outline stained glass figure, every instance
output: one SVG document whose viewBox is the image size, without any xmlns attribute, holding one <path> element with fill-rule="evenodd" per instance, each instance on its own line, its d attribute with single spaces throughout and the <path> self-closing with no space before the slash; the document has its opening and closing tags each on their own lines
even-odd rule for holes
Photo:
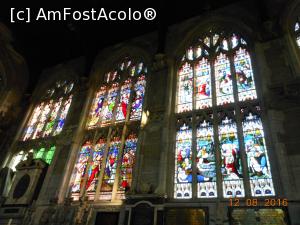
<svg viewBox="0 0 300 225">
<path fill-rule="evenodd" d="M 195 76 L 195 82 L 196 102 L 196 109 L 202 109 L 207 108 L 212 106 L 211 87 L 211 77 L 210 64 L 209 64 L 207 59 L 203 58 L 202 58 L 196 66 Z"/>
<path fill-rule="evenodd" d="M 27 125 L 22 140 L 26 141 L 30 139 L 36 139 L 51 136 L 58 134 L 62 130 L 65 118 L 68 112 L 69 107 L 71 103 L 72 95 L 69 95 L 73 88 L 75 83 L 70 83 L 64 80 L 65 81 L 59 81 L 55 83 L 55 87 L 48 89 L 43 97 L 44 101 L 39 103 L 35 108 Z"/>
<path fill-rule="evenodd" d="M 191 128 L 184 124 L 177 132 L 176 139 L 176 148 L 175 171 L 175 183 L 174 187 L 175 189 L 174 193 L 174 197 L 180 199 L 185 198 L 187 199 L 192 198 L 192 148 L 192 132 Z"/>
<path fill-rule="evenodd" d="M 222 162 L 221 169 L 223 184 L 223 195 L 225 198 L 232 197 L 244 197 L 245 195 L 244 191 L 242 171 L 242 167 L 239 148 L 239 144 L 237 134 L 237 129 L 236 124 L 233 120 L 226 118 L 222 120 L 219 126 L 219 137 L 220 147 Z"/>
<path fill-rule="evenodd" d="M 79 193 L 82 189 L 82 187 L 89 159 L 90 156 L 92 151 L 92 147 L 91 142 L 87 141 L 82 147 L 79 154 L 77 161 L 75 165 L 75 168 L 73 176 L 73 183 L 71 186 L 71 192 L 74 193 Z"/>
<path fill-rule="evenodd" d="M 179 72 L 179 84 L 177 96 L 178 101 L 177 99 L 178 104 L 177 109 L 178 112 L 184 112 L 192 110 L 193 88 L 193 69 L 189 63 L 185 63 L 181 68 Z"/>
<path fill-rule="evenodd" d="M 211 123 L 204 120 L 202 123 L 200 123 L 197 129 L 197 154 L 196 158 L 197 176 L 197 194 L 198 198 L 213 198 L 217 197 L 216 171 L 216 167 L 215 152 L 213 138 L 213 128 Z"/>
<path fill-rule="evenodd" d="M 101 120 L 101 114 L 104 102 L 106 95 L 107 90 L 106 86 L 102 86 L 98 92 L 97 92 L 96 96 L 93 101 L 92 107 L 90 111 L 89 119 L 87 125 L 88 128 L 94 127 L 98 125 L 99 127 Z"/>
<path fill-rule="evenodd" d="M 121 88 L 120 95 L 120 99 L 117 108 L 116 117 L 116 121 L 124 121 L 126 117 L 127 113 L 127 108 L 129 104 L 129 102 L 131 91 L 131 80 L 129 79 L 127 79 L 124 83 Z"/>
<path fill-rule="evenodd" d="M 87 192 L 95 192 L 97 187 L 98 180 L 101 168 L 102 168 L 102 163 L 104 156 L 107 144 L 106 143 L 106 139 L 104 138 L 100 138 L 94 148 L 93 157 L 93 159 L 89 168 L 88 173 L 88 177 L 86 185 L 86 188 Z"/>
<path fill-rule="evenodd" d="M 146 84 L 146 79 L 145 75 L 140 75 L 142 76 L 138 77 L 138 80 L 134 86 L 134 95 L 132 105 L 131 107 L 130 120 L 137 120 L 141 119 L 143 103 L 144 99 Z"/>
<path fill-rule="evenodd" d="M 104 124 L 108 123 L 112 120 L 114 112 L 114 110 L 116 106 L 116 102 L 119 90 L 119 85 L 118 83 L 114 83 L 110 89 L 109 88 L 107 97 L 104 102 L 102 114 L 102 124 Z"/>
<path fill-rule="evenodd" d="M 25 134 L 23 140 L 24 141 L 25 141 L 31 138 L 35 130 L 36 125 L 38 122 L 42 112 L 44 108 L 44 103 L 41 103 L 35 108 L 32 114 L 30 121 L 29 121 L 26 129 L 25 130 Z"/>
<path fill-rule="evenodd" d="M 52 133 L 58 114 L 59 111 L 62 103 L 63 98 L 60 98 L 58 102 L 55 102 L 52 110 L 50 113 L 50 116 L 48 117 L 46 126 L 44 130 L 43 137 L 48 136 Z"/>
<path fill-rule="evenodd" d="M 236 72 L 236 76 L 238 91 L 238 95 L 239 101 L 243 101 L 255 99 L 257 98 L 255 87 L 251 62 L 250 56 L 248 52 L 244 49 L 240 48 L 236 53 L 234 57 L 234 63 Z"/>
<path fill-rule="evenodd" d="M 257 152 L 250 151 L 246 147 L 248 162 L 248 167 L 252 196 L 260 196 L 275 195 L 266 148 L 264 141 L 262 124 L 259 118 L 251 119 L 248 115 L 243 123 L 239 123 L 242 119 L 239 114 L 236 122 L 232 119 L 227 118 L 212 124 L 206 121 L 201 121 L 193 130 L 185 125 L 177 130 L 176 147 L 175 177 L 174 182 L 174 198 L 192 198 L 192 178 L 197 180 L 197 198 L 212 198 L 222 195 L 217 190 L 216 173 L 221 173 L 222 181 L 223 197 L 245 197 L 243 174 L 241 160 L 237 130 L 241 131 L 243 125 L 245 145 L 254 145 L 261 150 Z M 237 110 L 241 110 L 241 101 L 251 105 L 256 104 L 257 96 L 250 54 L 247 50 L 247 42 L 239 34 L 222 32 L 218 34 L 210 32 L 205 38 L 199 38 L 198 42 L 188 48 L 181 60 L 178 72 L 176 99 L 176 113 L 193 118 L 192 121 L 198 121 L 200 115 L 221 114 L 229 107 L 236 107 Z M 214 148 L 214 133 L 218 137 L 220 146 L 221 166 L 221 171 L 216 171 L 216 162 Z M 295 33 L 297 41 L 300 48 L 300 26 L 298 20 L 295 26 Z M 255 128 L 244 131 L 251 123 L 256 124 Z M 196 161 L 189 162 L 193 151 Z M 189 149 L 189 157 L 186 157 L 186 152 L 181 149 Z M 186 134 L 187 138 L 178 138 L 182 133 Z M 186 165 L 192 165 L 190 170 Z M 239 138 L 243 138 L 240 133 Z"/>
<path fill-rule="evenodd" d="M 56 122 L 56 127 L 54 132 L 53 135 L 58 135 L 62 130 L 65 123 L 66 118 L 72 101 L 72 94 L 64 103 L 61 110 L 60 114 L 57 121 Z"/>
<path fill-rule="evenodd" d="M 217 105 L 222 105 L 234 102 L 233 94 L 232 77 L 230 70 L 230 64 L 229 60 L 227 56 L 221 53 L 217 58 L 215 62 L 216 91 L 217 101 Z"/>
<path fill-rule="evenodd" d="M 43 131 L 43 129 L 47 120 L 48 116 L 49 116 L 51 111 L 53 107 L 53 100 L 49 100 L 51 101 L 49 103 L 44 106 L 46 107 L 44 107 L 38 122 L 36 126 L 35 130 L 33 134 L 32 139 L 34 139 L 42 137 Z"/>
<path fill-rule="evenodd" d="M 103 199 L 110 199 L 111 197 L 111 191 L 112 193 L 115 178 L 119 154 L 120 149 L 121 145 L 120 137 L 114 137 L 110 144 L 109 150 L 104 171 L 104 176 L 102 181 L 101 190 L 102 193 L 100 198 Z"/>
<path fill-rule="evenodd" d="M 250 112 L 245 118 L 243 122 L 243 130 L 244 136 L 245 150 L 247 155 L 247 159 L 248 169 L 250 180 L 251 192 L 252 196 L 270 196 L 275 195 L 272 179 L 271 170 L 267 151 L 265 142 L 263 129 L 262 125 L 261 120 L 258 115 L 254 115 Z"/>
<path fill-rule="evenodd" d="M 122 162 L 120 171 L 119 186 L 119 190 L 126 191 L 130 190 L 130 189 L 132 182 L 132 172 L 135 161 L 136 152 L 137 148 L 137 142 L 138 140 L 136 135 L 134 134 L 130 134 L 132 135 L 129 135 L 125 142 L 124 150 L 123 151 Z"/>
</svg>

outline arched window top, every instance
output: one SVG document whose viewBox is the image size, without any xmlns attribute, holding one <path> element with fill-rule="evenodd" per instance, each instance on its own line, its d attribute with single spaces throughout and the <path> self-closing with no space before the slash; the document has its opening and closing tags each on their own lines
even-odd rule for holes
<svg viewBox="0 0 300 225">
<path fill-rule="evenodd" d="M 45 137 L 58 135 L 62 130 L 73 98 L 72 91 L 73 91 L 74 83 L 70 81 L 63 80 L 55 82 L 54 86 L 48 89 L 40 101 L 35 107 L 28 122 L 23 135 L 21 139 L 24 141 L 32 139 L 44 138 Z"/>
<path fill-rule="evenodd" d="M 143 100 L 144 98 L 146 83 L 147 67 L 145 66 L 143 61 L 136 60 L 126 57 L 124 59 L 108 72 L 104 74 L 103 79 L 94 99 L 87 124 L 87 128 L 90 129 L 106 126 L 116 122 L 118 123 L 130 120 L 140 120 L 142 113 Z"/>
<path fill-rule="evenodd" d="M 131 77 L 136 77 L 142 75 L 146 75 L 147 73 L 147 68 L 142 61 L 135 60 L 130 58 L 131 57 L 125 57 L 122 61 L 115 66 L 115 67 L 105 74 L 104 79 L 104 84 L 110 84 L 116 82 L 120 82 L 126 80 Z"/>
<path fill-rule="evenodd" d="M 186 112 L 194 110 L 210 108 L 215 105 L 221 106 L 249 100 L 253 100 L 257 98 L 255 87 L 252 65 L 247 43 L 243 37 L 236 33 L 227 34 L 225 33 L 209 33 L 211 34 L 199 38 L 194 44 L 187 48 L 185 53 L 181 59 L 180 66 L 178 73 L 177 100 L 177 105 L 176 109 L 177 113 Z"/>
<path fill-rule="evenodd" d="M 243 37 L 237 33 L 230 33 L 230 34 L 223 32 L 217 33 L 209 32 L 209 34 L 199 38 L 195 41 L 194 41 L 192 45 L 187 48 L 185 53 L 183 56 L 181 61 L 185 62 L 186 61 L 190 61 L 205 58 L 209 59 L 215 57 L 221 53 L 226 54 L 239 50 L 241 48 L 247 49 L 248 47 L 247 43 Z"/>
<path fill-rule="evenodd" d="M 73 81 L 61 80 L 60 81 L 56 81 L 54 85 L 52 85 L 52 87 L 46 90 L 46 92 L 43 97 L 42 99 L 44 100 L 56 98 L 59 98 L 63 96 L 71 94 L 72 90 L 73 92 L 74 83 Z"/>
</svg>

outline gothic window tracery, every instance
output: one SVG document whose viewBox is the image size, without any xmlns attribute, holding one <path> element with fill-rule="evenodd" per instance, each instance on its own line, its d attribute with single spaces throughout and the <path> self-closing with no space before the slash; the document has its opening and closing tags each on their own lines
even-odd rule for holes
<svg viewBox="0 0 300 225">
<path fill-rule="evenodd" d="M 62 81 L 58 81 L 53 88 L 47 90 L 45 95 L 43 99 L 37 105 L 34 109 L 32 114 L 28 122 L 23 134 L 22 139 L 24 141 L 36 139 L 43 138 L 50 136 L 55 136 L 59 134 L 62 130 L 71 104 L 73 95 L 71 93 L 74 84 L 72 82 Z"/>
<path fill-rule="evenodd" d="M 264 134 L 261 116 L 262 112 L 257 95 L 249 46 L 243 37 L 238 34 L 225 32 L 215 33 L 210 31 L 207 35 L 197 40 L 194 45 L 188 48 L 182 58 L 178 69 L 175 114 L 177 118 L 176 128 L 174 192 L 174 198 L 180 199 L 229 197 L 245 197 L 247 192 L 252 196 L 270 196 L 275 195 L 272 179 L 271 170 Z M 245 188 L 247 181 L 250 191 Z"/>
</svg>

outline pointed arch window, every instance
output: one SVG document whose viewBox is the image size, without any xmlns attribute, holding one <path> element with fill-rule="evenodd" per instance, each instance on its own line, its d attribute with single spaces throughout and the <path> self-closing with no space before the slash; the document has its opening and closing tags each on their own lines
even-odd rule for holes
<svg viewBox="0 0 300 225">
<path fill-rule="evenodd" d="M 180 62 L 178 70 L 175 114 L 177 118 L 176 128 L 174 192 L 174 198 L 183 199 L 197 198 L 238 197 L 243 197 L 247 195 L 258 196 L 270 196 L 275 195 L 272 179 L 271 171 L 262 123 L 260 103 L 257 98 L 253 69 L 248 44 L 240 35 L 226 32 L 218 33 L 209 32 L 207 36 L 200 38 L 190 47 L 186 51 Z"/>
<path fill-rule="evenodd" d="M 75 200 L 84 195 L 91 200 L 107 200 L 124 199 L 126 191 L 129 191 L 132 185 L 132 179 L 138 140 L 138 133 L 140 125 L 146 85 L 147 69 L 142 61 L 132 59 L 126 56 L 114 69 L 105 74 L 104 78 L 99 87 L 92 102 L 87 121 L 86 128 L 86 141 L 83 145 L 79 153 L 72 176 L 70 191 L 71 195 Z"/>
</svg>

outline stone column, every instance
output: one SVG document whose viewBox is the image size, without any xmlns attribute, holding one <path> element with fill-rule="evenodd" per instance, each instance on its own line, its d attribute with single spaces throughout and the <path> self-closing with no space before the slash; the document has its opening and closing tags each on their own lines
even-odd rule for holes
<svg viewBox="0 0 300 225">
<path fill-rule="evenodd" d="M 165 55 L 161 54 L 155 55 L 151 73 L 148 80 L 145 107 L 145 111 L 147 116 L 147 120 L 141 130 L 141 135 L 143 139 L 140 146 L 140 156 L 139 158 L 137 183 L 136 192 L 144 194 L 153 194 L 161 196 L 165 194 L 166 182 L 166 152 L 168 148 L 168 118 L 168 113 L 166 105 L 167 99 L 167 92 L 169 89 L 167 79 L 168 81 L 168 70 Z"/>
</svg>

